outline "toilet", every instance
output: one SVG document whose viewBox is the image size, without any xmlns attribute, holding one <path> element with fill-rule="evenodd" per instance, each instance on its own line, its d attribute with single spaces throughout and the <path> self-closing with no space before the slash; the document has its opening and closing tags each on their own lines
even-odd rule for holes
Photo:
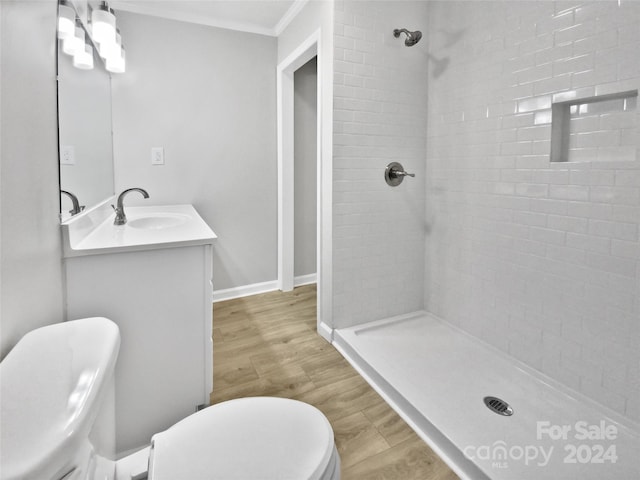
<svg viewBox="0 0 640 480">
<path fill-rule="evenodd" d="M 120 343 L 119 329 L 111 320 L 96 317 L 56 324 L 40 328 L 26 334 L 0 363 L 0 479 L 67 480 L 184 480 L 340 480 L 340 459 L 335 446 L 332 428 L 325 416 L 315 407 L 295 400 L 270 397 L 253 397 L 230 400 L 204 409 L 180 421 L 166 430 L 153 435 L 149 447 L 115 461 L 115 400 L 113 375 Z"/>
</svg>

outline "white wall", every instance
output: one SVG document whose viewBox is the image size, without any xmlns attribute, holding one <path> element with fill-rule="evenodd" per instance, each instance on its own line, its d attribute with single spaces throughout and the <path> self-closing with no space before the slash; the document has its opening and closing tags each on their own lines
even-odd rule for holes
<svg viewBox="0 0 640 480">
<path fill-rule="evenodd" d="M 112 78 L 116 191 L 133 186 L 147 189 L 151 198 L 147 201 L 130 196 L 127 203 L 142 204 L 192 203 L 219 237 L 214 250 L 214 286 L 216 290 L 276 280 L 277 227 L 276 125 L 276 38 L 233 31 L 124 12 L 118 12 L 118 20 L 127 53 L 127 73 Z M 150 147 L 164 147 L 166 165 L 151 166 Z"/>
<path fill-rule="evenodd" d="M 640 2 L 616 2 L 429 2 L 428 41 L 433 58 L 430 64 L 427 175 L 427 227 L 426 293 L 427 309 L 552 377 L 635 420 L 640 420 L 640 160 L 637 150 L 640 118 L 636 108 L 635 138 L 636 160 L 621 161 L 612 156 L 604 160 L 569 163 L 550 163 L 550 102 L 554 100 L 639 89 L 640 85 Z M 601 138 L 611 138 L 615 129 L 601 124 Z M 446 68 L 437 73 L 438 62 Z"/>
<path fill-rule="evenodd" d="M 316 57 L 294 72 L 294 215 L 294 277 L 302 276 L 316 273 L 317 215 L 317 99 L 317 62 Z"/>
<path fill-rule="evenodd" d="M 339 328 L 422 309 L 423 303 L 425 212 L 425 173 L 427 101 L 427 41 L 410 48 L 403 45 L 405 40 L 393 38 L 393 28 L 426 29 L 427 22 L 425 2 L 381 2 L 337 1 L 335 5 L 334 147 L 334 237 L 333 249 L 334 327 Z M 392 161 L 400 161 L 407 171 L 416 174 L 416 178 L 408 178 L 398 187 L 389 187 L 384 180 L 385 167 Z"/>
<path fill-rule="evenodd" d="M 0 250 L 0 359 L 27 332 L 38 327 L 62 321 L 64 317 L 59 212 L 56 94 L 56 61 L 55 52 L 57 3 L 52 0 L 34 2 L 26 1 L 0 2 L 1 32 L 0 111 L 1 137 Z"/>
</svg>

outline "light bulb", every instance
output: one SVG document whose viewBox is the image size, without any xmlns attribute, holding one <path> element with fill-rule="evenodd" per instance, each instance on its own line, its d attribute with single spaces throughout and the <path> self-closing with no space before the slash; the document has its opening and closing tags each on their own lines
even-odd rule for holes
<svg viewBox="0 0 640 480">
<path fill-rule="evenodd" d="M 126 64 L 125 55 L 125 50 L 123 46 L 121 49 L 121 55 L 114 57 L 110 57 L 106 59 L 106 65 L 105 63 L 106 68 L 109 72 L 116 73 L 125 73 L 125 62 Z"/>
<path fill-rule="evenodd" d="M 74 55 L 78 52 L 84 50 L 85 38 L 85 33 L 82 27 L 76 24 L 73 35 L 67 36 L 63 41 L 63 52 L 69 55 Z"/>
<path fill-rule="evenodd" d="M 73 59 L 73 66 L 79 69 L 88 70 L 93 69 L 94 65 L 93 58 L 93 49 L 89 44 L 85 44 L 83 49 L 75 53 Z"/>
<path fill-rule="evenodd" d="M 107 59 L 112 57 L 116 57 L 120 56 L 121 52 L 121 37 L 119 33 L 116 33 L 116 41 L 114 42 L 103 43 L 99 44 L 99 53 L 102 58 Z"/>
<path fill-rule="evenodd" d="M 63 40 L 69 36 L 74 34 L 75 24 L 75 18 L 76 16 L 75 11 L 66 1 L 62 0 L 59 4 L 58 15 L 58 38 L 63 39 Z"/>
<path fill-rule="evenodd" d="M 99 43 L 110 43 L 115 42 L 116 36 L 116 19 L 112 9 L 107 6 L 106 2 L 103 2 L 100 6 L 92 11 L 91 18 L 93 39 Z"/>
</svg>

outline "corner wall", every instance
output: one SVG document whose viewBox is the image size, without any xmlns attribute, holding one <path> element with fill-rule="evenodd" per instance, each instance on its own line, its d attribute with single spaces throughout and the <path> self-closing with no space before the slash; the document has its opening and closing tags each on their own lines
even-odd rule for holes
<svg viewBox="0 0 640 480">
<path fill-rule="evenodd" d="M 0 122 L 1 126 L 0 153 L 1 192 L 0 199 L 0 358 L 4 357 L 17 341 L 30 330 L 64 320 L 63 288 L 61 238 L 60 233 L 57 138 L 56 67 L 55 55 L 57 3 L 53 0 L 43 1 L 0 1 L 1 70 L 0 75 Z"/>
<path fill-rule="evenodd" d="M 427 249 L 425 294 L 427 309 L 555 379 L 636 421 L 640 420 L 640 157 L 638 153 L 640 110 L 635 109 L 635 128 L 622 133 L 622 124 L 612 127 L 611 118 L 582 135 L 583 146 L 608 146 L 623 136 L 635 146 L 636 160 L 619 160 L 612 151 L 604 160 L 550 163 L 550 102 L 640 88 L 640 4 L 634 2 L 546 2 L 529 1 L 429 2 L 429 33 L 430 59 L 427 176 Z"/>
</svg>

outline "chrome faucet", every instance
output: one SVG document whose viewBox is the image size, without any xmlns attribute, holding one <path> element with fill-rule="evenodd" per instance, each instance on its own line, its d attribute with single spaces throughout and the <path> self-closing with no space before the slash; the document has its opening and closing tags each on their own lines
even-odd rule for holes
<svg viewBox="0 0 640 480">
<path fill-rule="evenodd" d="M 117 200 L 117 207 L 111 205 L 115 212 L 114 225 L 122 225 L 126 224 L 127 220 L 124 209 L 123 201 L 125 196 L 132 191 L 136 191 L 142 194 L 144 198 L 149 198 L 149 194 L 143 189 L 139 188 L 129 188 L 120 193 Z"/>
<path fill-rule="evenodd" d="M 71 199 L 72 203 L 72 207 L 74 207 L 68 212 L 72 215 L 75 215 L 83 211 L 85 207 L 80 205 L 77 196 L 72 193 L 68 191 L 60 190 L 61 194 L 65 194 L 66 195 Z"/>
</svg>

